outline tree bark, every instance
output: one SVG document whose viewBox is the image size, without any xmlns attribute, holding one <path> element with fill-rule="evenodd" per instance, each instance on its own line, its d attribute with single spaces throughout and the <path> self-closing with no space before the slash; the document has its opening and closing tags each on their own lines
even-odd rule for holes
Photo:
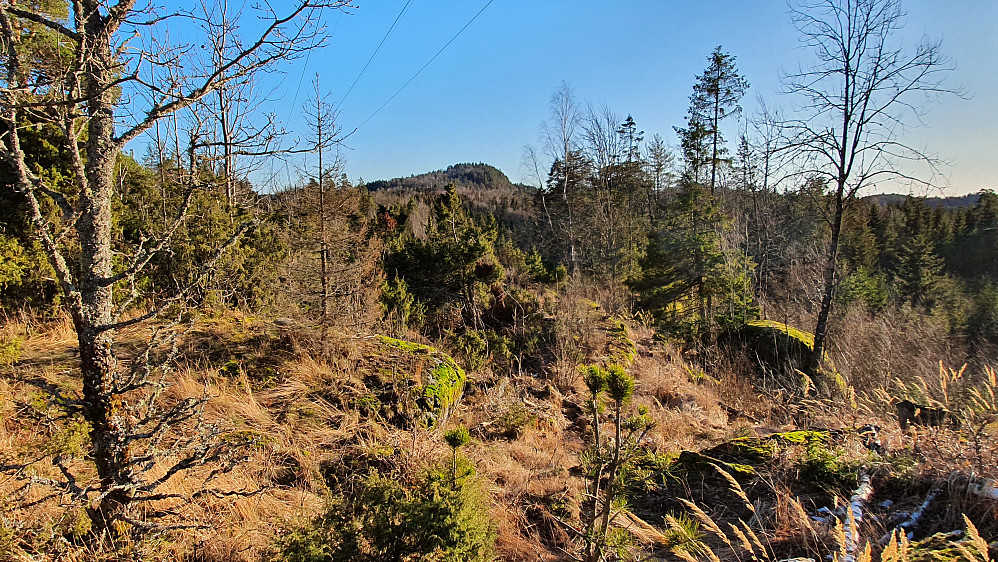
<svg viewBox="0 0 998 562">
<path fill-rule="evenodd" d="M 111 252 L 112 222 L 113 169 L 118 151 L 114 141 L 114 104 L 112 84 L 116 62 L 111 49 L 111 29 L 106 18 L 100 14 L 99 2 L 84 2 L 85 30 L 86 34 L 84 62 L 86 108 L 88 120 L 87 159 L 85 163 L 86 184 L 80 195 L 80 209 L 77 230 L 80 247 L 79 309 L 71 311 L 78 337 L 83 383 L 84 418 L 90 423 L 93 455 L 102 489 L 107 492 L 97 507 L 95 523 L 101 530 L 127 508 L 131 492 L 132 476 L 128 470 L 127 429 L 120 396 L 116 392 L 116 358 L 114 352 L 114 300 L 111 279 L 114 272 Z"/>
<path fill-rule="evenodd" d="M 814 345 L 806 370 L 811 374 L 817 373 L 821 367 L 824 351 L 824 345 L 827 333 L 827 326 L 834 295 L 838 248 L 844 207 L 844 197 L 845 181 L 842 177 L 838 182 L 835 199 L 835 207 L 831 225 L 831 236 L 823 276 L 823 289 L 821 306 L 819 312 L 814 333 Z"/>
</svg>

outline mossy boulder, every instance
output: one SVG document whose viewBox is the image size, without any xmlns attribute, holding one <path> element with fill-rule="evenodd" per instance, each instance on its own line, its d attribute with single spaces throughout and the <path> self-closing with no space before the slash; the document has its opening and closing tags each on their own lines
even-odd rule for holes
<svg viewBox="0 0 998 562">
<path fill-rule="evenodd" d="M 682 465 L 687 470 L 708 468 L 710 464 L 715 464 L 732 473 L 754 474 L 757 468 L 767 465 L 773 460 L 779 451 L 791 447 L 802 447 L 810 456 L 810 451 L 823 448 L 830 443 L 831 436 L 828 431 L 808 430 L 801 430 L 773 434 L 763 437 L 740 437 L 732 439 L 700 452 L 684 451 L 674 462 L 674 466 Z"/>
<path fill-rule="evenodd" d="M 674 475 L 677 471 L 687 474 L 694 473 L 707 474 L 716 470 L 715 465 L 738 479 L 741 476 L 750 476 L 756 473 L 752 465 L 735 462 L 727 462 L 706 452 L 683 451 L 672 463 L 668 470 Z"/>
<path fill-rule="evenodd" d="M 411 393 L 416 405 L 425 414 L 427 426 L 442 427 L 462 396 L 467 377 L 465 372 L 452 357 L 430 346 L 384 336 L 377 336 L 386 353 L 401 357 L 408 368 L 413 385 Z"/>
<path fill-rule="evenodd" d="M 804 365 L 808 357 L 813 352 L 814 340 L 814 335 L 783 323 L 767 320 L 755 320 L 747 323 L 742 329 L 740 334 L 742 341 L 758 354 L 760 360 L 765 362 L 767 366 L 789 366 L 798 367 Z"/>
<path fill-rule="evenodd" d="M 720 343 L 730 346 L 734 345 L 744 347 L 751 359 L 757 363 L 758 367 L 769 375 L 780 377 L 784 385 L 791 384 L 795 386 L 805 384 L 799 374 L 803 371 L 813 379 L 817 373 L 832 381 L 837 381 L 839 377 L 831 360 L 827 353 L 823 354 L 822 366 L 818 373 L 805 371 L 814 347 L 814 335 L 784 323 L 768 320 L 755 320 L 748 322 L 736 331 L 725 336 Z"/>
<path fill-rule="evenodd" d="M 720 444 L 706 451 L 705 454 L 730 462 L 752 466 L 757 466 L 765 463 L 772 459 L 777 449 L 776 445 L 773 440 L 747 437 L 740 437 Z"/>
<path fill-rule="evenodd" d="M 747 507 L 745 497 L 752 501 L 773 502 L 773 481 L 785 482 L 795 497 L 808 498 L 812 505 L 825 505 L 849 492 L 838 484 L 852 468 L 840 461 L 841 453 L 834 448 L 839 436 L 835 430 L 802 430 L 756 436 L 736 437 L 701 451 L 683 451 L 663 465 L 646 467 L 652 476 L 644 479 L 656 485 L 631 488 L 631 502 L 646 520 L 655 519 L 675 510 L 686 508 L 674 498 L 681 498 L 711 509 L 723 510 L 730 518 L 747 518 L 753 515 Z M 819 462 L 838 470 L 834 474 L 826 474 L 811 466 Z M 738 490 L 731 482 L 737 482 Z"/>
<path fill-rule="evenodd" d="M 914 562 L 974 562 L 981 559 L 984 555 L 963 532 L 958 531 L 946 533 L 938 533 L 911 543 L 909 551 L 909 561 Z M 991 543 L 987 555 L 994 561 L 998 550 L 998 543 Z M 972 554 L 975 558 L 967 558 L 968 553 Z"/>
</svg>

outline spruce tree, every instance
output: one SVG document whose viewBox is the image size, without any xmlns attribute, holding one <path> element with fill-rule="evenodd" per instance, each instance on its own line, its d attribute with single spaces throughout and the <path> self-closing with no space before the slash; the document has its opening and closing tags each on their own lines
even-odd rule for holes
<svg viewBox="0 0 998 562">
<path fill-rule="evenodd" d="M 689 113 L 687 133 L 690 137 L 691 148 L 695 145 L 697 151 L 705 156 L 710 170 L 709 186 L 712 194 L 716 192 L 718 167 L 722 157 L 726 152 L 719 125 L 729 115 L 739 112 L 741 108 L 737 104 L 749 86 L 748 82 L 738 74 L 735 64 L 735 57 L 721 51 L 721 46 L 717 46 L 708 58 L 708 66 L 694 85 Z M 686 138 L 683 134 L 684 150 Z M 702 139 L 696 137 L 702 135 Z"/>
</svg>

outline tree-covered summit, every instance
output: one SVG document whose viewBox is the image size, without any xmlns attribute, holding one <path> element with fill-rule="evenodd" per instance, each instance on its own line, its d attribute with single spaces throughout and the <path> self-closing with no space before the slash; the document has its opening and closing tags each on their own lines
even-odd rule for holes
<svg viewBox="0 0 998 562">
<path fill-rule="evenodd" d="M 478 189 L 486 189 L 521 190 L 526 188 L 519 184 L 515 184 L 501 171 L 496 167 L 483 163 L 460 163 L 449 166 L 445 169 L 404 177 L 374 181 L 367 184 L 368 189 L 372 191 L 387 189 L 393 189 L 410 191 L 431 191 L 440 190 L 448 184 L 454 184 L 457 188 Z"/>
</svg>

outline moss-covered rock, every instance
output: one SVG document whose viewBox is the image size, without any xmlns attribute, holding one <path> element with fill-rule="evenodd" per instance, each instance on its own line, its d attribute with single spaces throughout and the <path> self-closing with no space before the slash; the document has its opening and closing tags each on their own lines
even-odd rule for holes
<svg viewBox="0 0 998 562">
<path fill-rule="evenodd" d="M 703 452 L 683 451 L 673 462 L 669 469 L 674 475 L 677 470 L 687 473 L 694 472 L 714 471 L 714 466 L 719 467 L 737 478 L 740 475 L 750 476 L 756 473 L 752 465 L 744 463 L 725 461 L 708 453 Z"/>
<path fill-rule="evenodd" d="M 416 399 L 416 405 L 422 409 L 427 416 L 428 425 L 443 426 L 462 395 L 467 376 L 464 370 L 456 363 L 452 357 L 430 346 L 384 336 L 377 337 L 387 352 L 394 353 L 402 352 L 406 356 L 411 367 L 411 376 L 414 384 L 413 393 Z"/>
<path fill-rule="evenodd" d="M 749 354 L 750 358 L 757 362 L 758 367 L 769 374 L 781 377 L 784 385 L 804 386 L 808 384 L 800 374 L 805 371 L 808 360 L 813 351 L 814 341 L 813 334 L 783 323 L 770 320 L 755 320 L 748 322 L 736 331 L 727 335 L 720 343 L 727 345 L 743 346 Z M 834 385 L 839 384 L 840 377 L 826 351 L 823 357 L 820 373 L 806 372 L 811 377 L 821 373 L 822 382 L 830 382 Z"/>
<path fill-rule="evenodd" d="M 909 562 L 977 562 L 981 558 L 968 558 L 966 554 L 970 553 L 975 556 L 983 556 L 969 538 L 965 537 L 964 533 L 958 532 L 938 533 L 911 543 L 909 553 Z M 997 545 L 992 545 L 989 550 L 993 553 Z M 993 560 L 994 554 L 990 554 Z"/>
<path fill-rule="evenodd" d="M 673 468 L 681 466 L 688 470 L 694 468 L 707 468 L 711 464 L 715 464 L 734 473 L 747 474 L 754 474 L 757 468 L 767 465 L 774 459 L 778 452 L 789 447 L 802 447 L 802 462 L 813 456 L 813 451 L 825 451 L 831 439 L 829 431 L 807 430 L 800 430 L 773 434 L 763 437 L 739 437 L 724 442 L 709 449 L 698 452 L 685 451 L 673 462 Z"/>
<path fill-rule="evenodd" d="M 720 444 L 704 452 L 709 456 L 716 457 L 731 462 L 753 466 L 757 466 L 767 462 L 772 458 L 777 450 L 776 445 L 773 440 L 747 437 L 740 437 Z"/>
<path fill-rule="evenodd" d="M 741 339 L 769 366 L 784 366 L 791 362 L 796 367 L 804 364 L 808 356 L 812 353 L 814 344 L 814 335 L 783 323 L 767 320 L 755 320 L 747 323 L 741 330 Z"/>
</svg>

